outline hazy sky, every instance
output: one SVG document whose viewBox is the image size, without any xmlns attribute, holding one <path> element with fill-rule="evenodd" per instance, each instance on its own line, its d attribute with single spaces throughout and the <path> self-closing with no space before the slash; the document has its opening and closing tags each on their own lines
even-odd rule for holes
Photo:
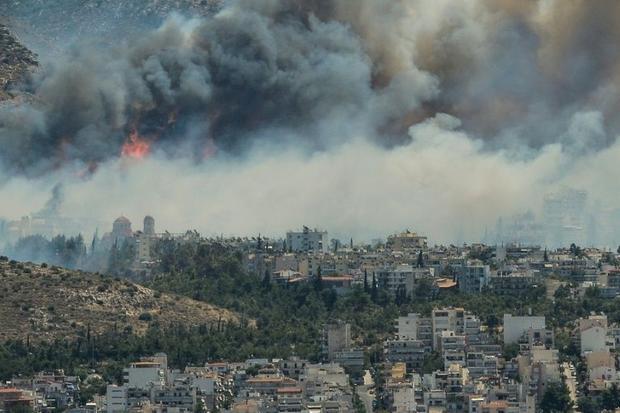
<svg viewBox="0 0 620 413">
<path fill-rule="evenodd" d="M 317 1 L 242 0 L 225 2 L 219 11 L 207 17 L 173 15 L 159 26 L 124 38 L 118 29 L 109 32 L 117 41 L 71 37 L 60 55 L 35 49 L 41 56 L 41 68 L 23 87 L 35 95 L 33 102 L 0 106 L 0 216 L 14 218 L 42 208 L 53 186 L 62 182 L 65 198 L 62 214 L 107 221 L 123 213 L 138 224 L 146 213 L 157 218 L 158 228 L 179 231 L 193 227 L 206 234 L 280 234 L 305 225 L 321 227 L 338 236 L 369 239 L 407 228 L 429 235 L 432 242 L 479 240 L 498 218 L 530 209 L 539 213 L 543 195 L 565 185 L 588 190 L 591 199 L 610 207 L 620 207 L 615 176 L 619 174 L 617 134 L 619 31 L 614 23 L 620 12 L 620 3 L 613 1 L 432 0 L 347 0 Z"/>
</svg>

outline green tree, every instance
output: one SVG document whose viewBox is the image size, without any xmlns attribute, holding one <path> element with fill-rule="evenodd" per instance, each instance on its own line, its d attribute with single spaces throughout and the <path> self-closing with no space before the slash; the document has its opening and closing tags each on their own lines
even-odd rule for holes
<svg viewBox="0 0 620 413">
<path fill-rule="evenodd" d="M 580 412 L 583 413 L 599 413 L 601 410 L 601 408 L 593 397 L 583 397 L 578 400 L 578 407 Z"/>
<path fill-rule="evenodd" d="M 263 289 L 268 290 L 271 288 L 271 274 L 268 268 L 267 270 L 266 268 L 262 282 L 262 285 Z"/>
<path fill-rule="evenodd" d="M 503 354 L 504 358 L 507 360 L 511 360 L 516 357 L 519 353 L 519 344 L 515 343 L 510 343 L 512 344 L 508 344 L 504 345 Z"/>
<path fill-rule="evenodd" d="M 207 410 L 204 403 L 202 398 L 197 398 L 196 404 L 194 409 L 194 413 L 206 413 L 207 411 Z"/>
<path fill-rule="evenodd" d="M 541 413 L 565 413 L 570 412 L 573 407 L 573 403 L 570 398 L 569 391 L 566 385 L 562 382 L 551 382 L 547 384 L 547 388 L 544 393 L 539 406 Z"/>
<path fill-rule="evenodd" d="M 601 407 L 604 409 L 613 411 L 620 406 L 620 389 L 616 383 L 603 391 L 601 395 Z"/>
<path fill-rule="evenodd" d="M 81 404 L 83 405 L 93 400 L 95 395 L 105 395 L 107 383 L 103 380 L 99 378 L 93 378 L 84 383 L 80 385 L 79 399 Z"/>
<path fill-rule="evenodd" d="M 317 271 L 317 273 L 314 279 L 314 287 L 315 291 L 320 291 L 323 289 L 323 285 L 322 274 L 321 266 L 318 266 Z"/>
<path fill-rule="evenodd" d="M 422 374 L 430 374 L 438 370 L 442 370 L 444 367 L 443 357 L 442 359 L 441 353 L 434 351 L 425 357 L 423 361 L 422 368 Z"/>
<path fill-rule="evenodd" d="M 376 303 L 378 297 L 377 282 L 374 270 L 373 272 L 371 290 L 371 297 L 372 301 Z"/>
</svg>

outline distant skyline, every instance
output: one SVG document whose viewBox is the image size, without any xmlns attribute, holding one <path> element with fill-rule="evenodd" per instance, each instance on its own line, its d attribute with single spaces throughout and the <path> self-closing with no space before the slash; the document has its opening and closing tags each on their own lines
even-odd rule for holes
<svg viewBox="0 0 620 413">
<path fill-rule="evenodd" d="M 6 10 L 8 30 L 38 55 L 39 67 L 22 81 L 11 84 L 0 109 L 0 216 L 14 218 L 42 207 L 55 186 L 62 183 L 65 193 L 63 215 L 108 221 L 122 213 L 134 219 L 148 212 L 173 232 L 194 228 L 206 234 L 282 234 L 305 223 L 326 228 L 335 236 L 367 240 L 408 227 L 428 235 L 434 243 L 456 243 L 480 240 L 495 227 L 498 217 L 508 218 L 530 211 L 543 218 L 543 196 L 564 187 L 588 190 L 585 214 L 592 217 L 620 208 L 620 194 L 613 185 L 620 172 L 620 156 L 617 78 L 619 33 L 615 21 L 620 5 L 616 1 L 584 2 L 543 1 L 359 0 L 353 8 L 349 1 L 268 0 L 212 2 L 208 8 L 184 5 L 143 10 L 133 2 L 48 1 L 27 0 Z"/>
</svg>

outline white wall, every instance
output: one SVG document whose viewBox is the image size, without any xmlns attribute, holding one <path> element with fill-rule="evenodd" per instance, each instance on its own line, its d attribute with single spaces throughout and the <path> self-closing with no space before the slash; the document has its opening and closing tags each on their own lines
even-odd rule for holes
<svg viewBox="0 0 620 413">
<path fill-rule="evenodd" d="M 546 328 L 544 316 L 520 316 L 514 317 L 509 314 L 504 314 L 504 344 L 508 344 L 517 343 L 521 336 L 531 328 L 534 329 L 544 329 Z"/>
</svg>

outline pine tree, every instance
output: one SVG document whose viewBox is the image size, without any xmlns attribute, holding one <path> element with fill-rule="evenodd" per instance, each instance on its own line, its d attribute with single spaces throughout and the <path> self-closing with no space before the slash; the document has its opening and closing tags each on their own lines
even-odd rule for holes
<svg viewBox="0 0 620 413">
<path fill-rule="evenodd" d="M 375 272 L 373 272 L 372 282 L 371 289 L 371 298 L 373 302 L 377 302 L 376 301 L 378 297 L 377 284 L 376 279 Z"/>
<path fill-rule="evenodd" d="M 314 285 L 316 291 L 320 291 L 323 289 L 322 272 L 320 265 L 317 269 L 317 274 L 315 278 Z"/>
<path fill-rule="evenodd" d="M 266 268 L 262 282 L 262 285 L 264 289 L 269 290 L 271 286 L 271 275 L 269 270 L 267 269 Z"/>
<path fill-rule="evenodd" d="M 423 268 L 424 266 L 424 260 L 423 253 L 424 252 L 420 251 L 417 258 L 417 267 L 419 268 Z"/>
<path fill-rule="evenodd" d="M 540 402 L 540 411 L 544 413 L 559 413 L 570 412 L 573 406 L 573 404 L 570 398 L 569 391 L 566 385 L 561 382 L 552 382 L 547 384 L 547 388 Z"/>
</svg>

